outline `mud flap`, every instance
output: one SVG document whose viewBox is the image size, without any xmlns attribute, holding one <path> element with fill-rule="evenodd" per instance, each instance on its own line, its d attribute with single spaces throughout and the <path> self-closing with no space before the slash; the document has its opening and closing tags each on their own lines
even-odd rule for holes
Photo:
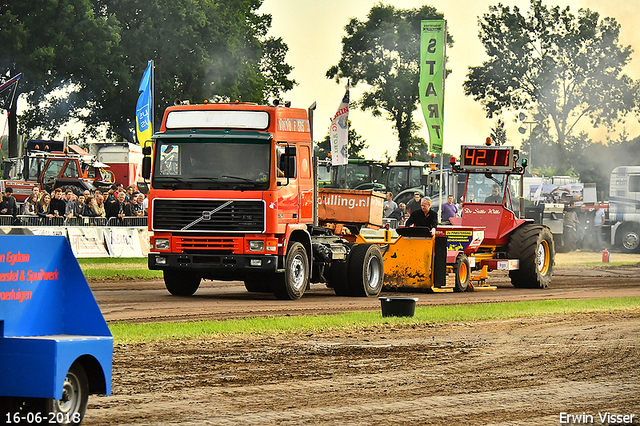
<svg viewBox="0 0 640 426">
<path fill-rule="evenodd" d="M 434 287 L 440 288 L 446 286 L 446 273 L 447 251 L 447 237 L 436 236 L 435 239 L 434 256 L 433 275 L 434 283 Z"/>
</svg>

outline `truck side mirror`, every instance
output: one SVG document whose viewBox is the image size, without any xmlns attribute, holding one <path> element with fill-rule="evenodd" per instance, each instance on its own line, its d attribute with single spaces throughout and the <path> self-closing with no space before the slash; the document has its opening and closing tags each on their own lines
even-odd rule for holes
<svg viewBox="0 0 640 426">
<path fill-rule="evenodd" d="M 284 161 L 284 169 L 285 167 L 284 173 L 286 178 L 295 178 L 296 174 L 296 158 L 297 150 L 295 146 L 285 146 Z"/>
<path fill-rule="evenodd" d="M 141 174 L 144 179 L 148 179 L 150 178 L 151 170 L 152 160 L 150 156 L 144 156 L 142 160 L 142 170 Z"/>
<path fill-rule="evenodd" d="M 145 146 L 142 148 L 142 152 L 144 156 L 149 156 L 153 153 L 152 152 L 151 146 Z"/>
</svg>

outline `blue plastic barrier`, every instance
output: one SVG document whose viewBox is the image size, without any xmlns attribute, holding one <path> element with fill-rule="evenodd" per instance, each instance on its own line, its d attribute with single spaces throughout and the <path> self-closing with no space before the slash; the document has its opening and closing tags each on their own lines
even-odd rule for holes
<svg viewBox="0 0 640 426">
<path fill-rule="evenodd" d="M 62 399 L 65 380 L 73 364 L 81 366 L 87 377 L 89 392 L 110 395 L 113 345 L 113 338 L 68 243 L 65 237 L 47 236 L 1 235 L 0 240 L 0 401 L 5 397 Z"/>
</svg>

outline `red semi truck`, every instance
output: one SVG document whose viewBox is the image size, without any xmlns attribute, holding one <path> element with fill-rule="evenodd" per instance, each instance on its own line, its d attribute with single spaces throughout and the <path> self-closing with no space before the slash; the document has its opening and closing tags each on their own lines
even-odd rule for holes
<svg viewBox="0 0 640 426">
<path fill-rule="evenodd" d="M 376 244 L 355 244 L 336 234 L 334 228 L 317 225 L 317 185 L 315 185 L 310 117 L 313 110 L 242 103 L 207 103 L 198 105 L 176 105 L 165 110 L 160 132 L 154 135 L 152 147 L 144 148 L 143 177 L 151 180 L 149 194 L 149 229 L 152 233 L 148 267 L 153 270 L 162 270 L 166 287 L 173 295 L 191 295 L 196 292 L 202 279 L 242 280 L 249 292 L 271 292 L 281 299 L 299 299 L 311 283 L 325 283 L 339 295 L 362 296 L 377 296 L 382 288 L 383 276 L 382 254 Z"/>
</svg>

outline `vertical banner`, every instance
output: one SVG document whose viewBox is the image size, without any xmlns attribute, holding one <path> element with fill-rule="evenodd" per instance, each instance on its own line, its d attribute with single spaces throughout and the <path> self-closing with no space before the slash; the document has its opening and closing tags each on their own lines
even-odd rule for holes
<svg viewBox="0 0 640 426">
<path fill-rule="evenodd" d="M 151 139 L 153 132 L 151 120 L 152 84 L 152 79 L 153 61 L 149 61 L 146 69 L 144 73 L 138 90 L 140 94 L 137 102 L 136 113 L 136 131 L 139 144 L 144 147 L 146 141 Z"/>
<path fill-rule="evenodd" d="M 337 111 L 331 123 L 330 130 L 330 138 L 332 161 L 332 165 L 346 165 L 348 162 L 348 125 L 349 103 L 349 84 L 347 84 L 346 91 Z"/>
<path fill-rule="evenodd" d="M 444 85 L 446 30 L 446 20 L 422 20 L 421 25 L 421 49 L 420 56 L 421 60 L 420 71 L 420 100 L 423 113 L 429 132 L 430 151 L 434 153 L 441 153 L 443 141 Z"/>
</svg>

